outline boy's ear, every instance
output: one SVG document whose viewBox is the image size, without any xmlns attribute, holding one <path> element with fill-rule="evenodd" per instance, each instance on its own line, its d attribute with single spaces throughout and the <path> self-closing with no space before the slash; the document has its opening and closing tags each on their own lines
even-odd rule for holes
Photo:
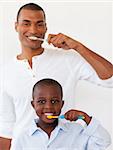
<svg viewBox="0 0 113 150">
<path fill-rule="evenodd" d="M 34 101 L 32 99 L 31 104 L 33 107 L 34 109 Z"/>
<path fill-rule="evenodd" d="M 62 108 L 64 105 L 64 100 L 62 100 Z"/>
</svg>

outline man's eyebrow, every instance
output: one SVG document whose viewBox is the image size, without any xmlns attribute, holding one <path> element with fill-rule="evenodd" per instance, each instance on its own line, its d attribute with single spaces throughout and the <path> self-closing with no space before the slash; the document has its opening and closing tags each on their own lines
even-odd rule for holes
<svg viewBox="0 0 113 150">
<path fill-rule="evenodd" d="M 37 23 L 46 22 L 44 20 L 40 20 L 38 21 L 37 22 Z"/>
<path fill-rule="evenodd" d="M 30 20 L 20 20 L 23 22 L 30 22 Z"/>
<path fill-rule="evenodd" d="M 35 23 L 42 23 L 46 21 L 43 20 L 39 20 Z M 28 20 L 19 20 L 22 22 L 28 22 L 28 23 L 32 21 Z"/>
</svg>

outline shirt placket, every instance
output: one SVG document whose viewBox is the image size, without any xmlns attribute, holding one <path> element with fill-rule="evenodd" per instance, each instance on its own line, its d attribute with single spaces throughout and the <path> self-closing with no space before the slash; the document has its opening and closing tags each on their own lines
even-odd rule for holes
<svg viewBox="0 0 113 150">
<path fill-rule="evenodd" d="M 57 137 L 60 130 L 59 126 L 58 128 L 57 126 L 52 132 L 50 137 L 48 141 L 47 148 L 47 150 L 52 150 L 51 144 L 53 143 L 55 138 Z"/>
<path fill-rule="evenodd" d="M 30 66 L 27 59 L 23 61 L 27 64 L 26 65 L 27 69 L 32 78 L 36 78 L 35 63 L 34 59 L 32 62 L 32 69 Z"/>
</svg>

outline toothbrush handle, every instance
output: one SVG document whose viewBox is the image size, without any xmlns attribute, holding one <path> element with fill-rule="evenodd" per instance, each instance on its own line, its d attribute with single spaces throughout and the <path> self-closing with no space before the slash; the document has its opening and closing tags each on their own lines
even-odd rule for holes
<svg viewBox="0 0 113 150">
<path fill-rule="evenodd" d="M 84 116 L 80 115 L 79 115 L 77 119 L 81 119 L 84 120 L 86 118 Z M 58 117 L 61 119 L 65 119 L 65 117 L 66 116 L 62 115 Z"/>
<path fill-rule="evenodd" d="M 65 116 L 64 115 L 60 115 L 59 118 L 61 119 L 65 119 Z"/>
</svg>

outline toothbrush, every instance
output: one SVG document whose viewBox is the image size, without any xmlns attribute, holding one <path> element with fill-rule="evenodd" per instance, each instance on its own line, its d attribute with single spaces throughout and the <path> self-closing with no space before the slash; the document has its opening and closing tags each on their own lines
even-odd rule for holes
<svg viewBox="0 0 113 150">
<path fill-rule="evenodd" d="M 39 38 L 37 36 L 37 40 L 45 42 L 46 41 L 47 42 L 56 35 L 51 34 L 53 35 L 48 35 L 48 38 L 47 39 Z"/>
<path fill-rule="evenodd" d="M 47 41 L 47 39 L 37 38 L 37 40 L 45 42 L 43 41 Z"/>
<path fill-rule="evenodd" d="M 50 119 L 60 118 L 61 119 L 65 119 L 65 116 L 64 115 L 58 116 L 52 116 L 48 115 L 47 118 Z M 81 115 L 79 115 L 77 119 L 85 119 L 85 117 Z"/>
</svg>

